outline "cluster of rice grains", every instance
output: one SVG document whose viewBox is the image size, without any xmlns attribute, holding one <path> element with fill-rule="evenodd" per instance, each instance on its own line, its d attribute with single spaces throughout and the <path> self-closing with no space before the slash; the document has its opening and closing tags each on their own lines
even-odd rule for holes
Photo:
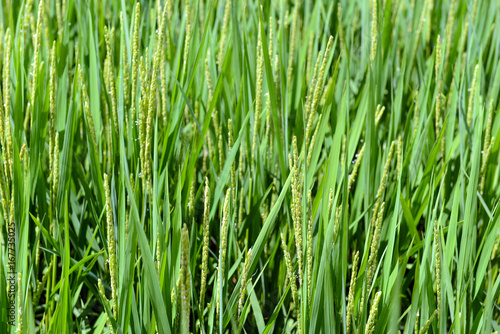
<svg viewBox="0 0 500 334">
<path fill-rule="evenodd" d="M 0 276 L 8 280 L 1 283 L 0 306 L 16 305 L 13 323 L 0 323 L 0 332 L 206 333 L 313 333 L 326 332 L 361 333 L 492 332 L 500 321 L 498 260 L 500 252 L 499 221 L 500 176 L 499 149 L 500 119 L 499 6 L 495 1 L 477 0 L 262 1 L 196 0 L 140 2 L 44 0 L 6 1 L 0 16 L 0 69 L 2 74 L 0 100 Z"/>
</svg>

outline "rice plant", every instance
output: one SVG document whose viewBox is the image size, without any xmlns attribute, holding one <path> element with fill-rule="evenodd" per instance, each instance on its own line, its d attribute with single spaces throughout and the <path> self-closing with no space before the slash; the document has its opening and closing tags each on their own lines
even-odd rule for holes
<svg viewBox="0 0 500 334">
<path fill-rule="evenodd" d="M 357 0 L 281 1 L 184 0 L 180 1 L 6 0 L 0 1 L 0 302 L 0 333 L 475 333 L 498 332 L 500 312 L 500 2 L 485 0 Z"/>
</svg>

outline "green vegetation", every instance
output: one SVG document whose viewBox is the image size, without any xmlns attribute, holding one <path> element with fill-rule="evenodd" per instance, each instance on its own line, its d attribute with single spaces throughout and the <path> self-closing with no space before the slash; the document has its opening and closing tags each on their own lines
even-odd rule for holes
<svg viewBox="0 0 500 334">
<path fill-rule="evenodd" d="M 80 0 L 4 0 L 0 2 L 0 70 L 2 75 L 0 101 L 0 333 L 490 333 L 497 330 L 500 317 L 500 140 L 500 2 L 485 0 L 371 0 L 269 1 L 193 0 L 148 2 Z"/>
</svg>

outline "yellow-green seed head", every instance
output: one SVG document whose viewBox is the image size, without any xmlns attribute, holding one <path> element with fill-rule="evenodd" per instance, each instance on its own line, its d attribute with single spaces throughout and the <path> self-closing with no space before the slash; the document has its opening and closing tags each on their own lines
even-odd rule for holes
<svg viewBox="0 0 500 334">
<path fill-rule="evenodd" d="M 97 152 L 97 143 L 93 117 L 90 111 L 90 104 L 88 94 L 86 89 L 85 80 L 83 76 L 82 70 L 80 65 L 78 65 L 78 73 L 81 87 L 81 91 L 83 98 L 84 107 L 84 111 L 91 136 L 92 144 L 93 146 L 95 151 Z"/>
<path fill-rule="evenodd" d="M 139 45 L 140 23 L 140 6 L 139 1 L 136 5 L 135 12 L 134 27 L 134 31 L 132 39 L 132 76 L 131 81 L 132 85 L 131 90 L 131 112 L 133 119 L 135 119 L 136 97 L 137 86 L 139 71 Z"/>
<path fill-rule="evenodd" d="M 308 192 L 308 214 L 307 237 L 307 273 L 308 295 L 308 303 L 309 307 L 311 306 L 312 290 L 312 276 L 313 254 L 313 230 L 312 232 L 313 226 L 313 219 L 314 221 L 312 203 L 311 189 Z"/>
<path fill-rule="evenodd" d="M 247 252 L 245 258 L 244 267 L 242 273 L 240 292 L 240 295 L 238 305 L 238 315 L 241 315 L 241 313 L 245 296 L 247 283 L 248 283 L 248 278 L 249 272 L 252 256 L 252 249 L 250 248 Z"/>
<path fill-rule="evenodd" d="M 187 60 L 189 53 L 190 44 L 191 36 L 191 12 L 190 7 L 189 0 L 186 0 L 185 7 L 185 14 L 186 24 L 185 33 L 184 46 L 183 67 L 182 72 L 184 73 L 186 72 Z"/>
<path fill-rule="evenodd" d="M 423 334 L 427 332 L 431 325 L 433 321 L 437 314 L 438 310 L 435 310 L 432 314 L 430 318 L 429 318 L 421 329 L 420 328 L 419 334 Z M 460 319 L 460 313 L 459 315 L 459 321 Z"/>
<path fill-rule="evenodd" d="M 295 309 L 297 310 L 299 322 L 300 324 L 300 316 L 299 297 L 296 284 L 296 278 L 293 269 L 292 262 L 290 254 L 287 250 L 287 246 L 285 240 L 284 234 L 281 232 L 281 243 L 282 249 L 284 253 L 285 262 L 287 273 L 287 280 L 291 283 L 292 295 L 293 301 L 295 305 Z M 301 327 L 299 324 L 298 329 L 301 334 Z"/>
<path fill-rule="evenodd" d="M 353 255 L 353 260 L 351 276 L 349 291 L 348 298 L 347 308 L 346 325 L 346 333 L 349 334 L 351 327 L 351 320 L 354 314 L 354 295 L 356 286 L 358 266 L 359 262 L 359 251 L 355 251 L 357 252 Z"/>
<path fill-rule="evenodd" d="M 439 243 L 439 231 L 438 227 L 437 220 L 435 220 L 434 225 L 434 247 L 436 263 L 435 267 L 436 275 L 435 283 L 436 283 L 437 308 L 437 315 L 438 319 L 440 318 L 442 298 L 441 287 L 441 259 Z"/>
<path fill-rule="evenodd" d="M 261 33 L 261 29 L 259 24 L 259 31 L 257 49 L 257 69 L 256 90 L 255 111 L 254 128 L 253 132 L 252 149 L 252 162 L 251 167 L 252 171 L 252 175 L 254 175 L 255 155 L 257 148 L 257 139 L 260 127 L 260 116 L 262 109 L 262 96 L 264 68 L 264 60 L 262 46 Z"/>
<path fill-rule="evenodd" d="M 15 332 L 20 334 L 23 333 L 23 320 L 22 322 L 23 314 L 23 310 L 22 303 L 23 299 L 22 282 L 22 275 L 19 271 L 17 279 L 18 290 L 17 295 L 18 293 L 18 299 L 17 304 L 18 302 L 18 308 L 17 313 L 18 311 L 17 318 L 18 326 Z"/>
<path fill-rule="evenodd" d="M 368 270 L 367 275 L 367 291 L 369 291 L 373 282 L 373 278 L 377 264 L 378 252 L 380 244 L 380 237 L 383 217 L 384 209 L 385 202 L 382 202 L 380 209 L 378 213 L 375 225 L 375 230 L 374 230 L 370 248 L 370 253 L 367 266 Z"/>
<path fill-rule="evenodd" d="M 371 0 L 372 13 L 371 42 L 370 62 L 373 63 L 373 62 L 375 58 L 377 47 L 378 32 L 377 23 L 378 16 L 377 7 L 377 0 Z"/>
<path fill-rule="evenodd" d="M 479 65 L 476 65 L 474 71 L 473 79 L 469 97 L 468 109 L 467 116 L 467 125 L 470 127 L 472 123 L 473 118 L 473 114 L 474 98 L 477 80 L 477 76 Z"/>
<path fill-rule="evenodd" d="M 447 21 L 445 29 L 446 37 L 445 60 L 445 69 L 446 71 L 448 65 L 449 59 L 449 54 L 451 49 L 452 37 L 454 23 L 454 19 L 456 6 L 456 0 L 451 0 L 449 9 L 448 14 Z M 467 24 L 466 22 L 466 27 L 467 27 L 468 22 Z M 467 28 L 464 29 L 467 31 Z"/>
<path fill-rule="evenodd" d="M 206 281 L 208 273 L 208 260 L 209 238 L 209 231 L 210 227 L 209 223 L 210 205 L 210 191 L 208 179 L 209 178 L 205 177 L 204 198 L 204 204 L 203 227 L 203 235 L 202 258 L 202 270 L 201 277 L 200 300 L 200 307 L 203 308 L 206 289 Z"/>
<path fill-rule="evenodd" d="M 231 192 L 231 188 L 227 189 L 223 209 L 223 218 L 221 228 L 221 240 L 219 258 L 220 262 L 219 266 L 218 285 L 218 289 L 221 290 L 223 289 L 223 284 L 225 281 L 225 265 L 227 249 L 228 223 L 229 225 L 229 207 Z M 220 292 L 218 292 L 217 297 L 217 314 L 220 314 Z"/>
<path fill-rule="evenodd" d="M 110 35 L 106 26 L 105 25 L 104 30 L 107 54 L 106 59 L 107 64 L 108 76 L 107 81 L 108 87 L 108 92 L 110 96 L 111 102 L 111 110 L 112 118 L 114 125 L 115 132 L 117 133 L 118 129 L 117 103 L 116 88 L 114 70 L 113 59 L 113 55 L 111 47 L 111 40 Z"/>
<path fill-rule="evenodd" d="M 375 118 L 375 126 L 377 127 L 380 122 L 381 119 L 383 115 L 385 110 L 385 106 L 381 106 L 380 103 L 377 107 Z"/>
<path fill-rule="evenodd" d="M 351 188 L 356 176 L 358 171 L 361 164 L 362 159 L 364 155 L 365 148 L 365 144 L 364 143 L 357 155 L 356 153 L 356 161 L 353 167 L 353 169 L 348 179 L 348 190 L 349 192 Z"/>
<path fill-rule="evenodd" d="M 369 315 L 369 317 L 366 324 L 365 331 L 366 334 L 373 334 L 375 331 L 376 322 L 377 320 L 378 306 L 380 299 L 381 295 L 381 291 L 379 291 L 375 296 L 374 300 L 373 300 Z"/>
<path fill-rule="evenodd" d="M 340 41 L 341 49 L 341 53 L 346 47 L 345 38 L 345 34 L 344 29 L 342 23 L 342 7 L 340 2 L 339 1 L 337 10 L 338 28 Z"/>
<path fill-rule="evenodd" d="M 105 304 L 109 307 L 109 302 L 105 294 L 105 290 L 101 280 L 102 279 L 98 278 L 98 291 L 100 296 Z M 108 325 L 111 329 L 111 322 L 109 316 L 107 316 L 107 319 Z"/>
<path fill-rule="evenodd" d="M 220 37 L 219 48 L 218 62 L 219 68 L 221 71 L 222 67 L 224 56 L 224 51 L 225 43 L 227 32 L 230 15 L 231 5 L 231 0 L 226 0 L 224 15 L 222 23 L 221 33 Z"/>
<path fill-rule="evenodd" d="M 180 293 L 181 297 L 180 302 L 181 306 L 180 313 L 180 333 L 185 334 L 189 333 L 190 315 L 190 305 L 191 283 L 191 277 L 189 265 L 189 233 L 186 224 L 184 224 L 182 229 L 181 246 L 181 275 L 179 276 L 180 280 Z"/>
<path fill-rule="evenodd" d="M 117 274 L 116 243 L 115 235 L 114 231 L 113 210 L 111 199 L 111 193 L 109 181 L 109 176 L 106 174 L 104 174 L 104 184 L 106 204 L 107 230 L 109 261 L 109 265 L 110 273 L 113 304 L 112 305 L 115 318 L 117 318 L 117 290 L 118 286 L 117 281 Z"/>
<path fill-rule="evenodd" d="M 491 134 L 492 120 L 493 104 L 493 100 L 490 100 L 488 118 L 485 132 L 485 136 L 482 154 L 482 163 L 480 173 L 480 193 L 483 194 L 485 183 L 486 176 L 486 172 L 489 156 L 493 148 L 494 138 L 490 138 Z"/>
<path fill-rule="evenodd" d="M 308 115 L 308 120 L 306 130 L 306 145 L 310 144 L 309 143 L 310 137 L 315 116 L 317 111 L 317 107 L 320 99 L 323 88 L 323 84 L 326 67 L 330 54 L 331 49 L 333 42 L 333 36 L 330 36 L 326 48 L 318 75 L 316 83 L 309 116 Z"/>
</svg>

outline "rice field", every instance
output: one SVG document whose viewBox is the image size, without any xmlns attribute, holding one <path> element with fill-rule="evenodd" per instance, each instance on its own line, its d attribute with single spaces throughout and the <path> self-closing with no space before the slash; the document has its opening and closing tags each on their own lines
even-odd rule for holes
<svg viewBox="0 0 500 334">
<path fill-rule="evenodd" d="M 299 333 L 497 333 L 500 317 L 500 1 L 485 0 L 320 0 L 316 1 L 198 0 L 165 1 L 95 0 L 1 0 L 0 9 L 0 333 Z"/>
</svg>

